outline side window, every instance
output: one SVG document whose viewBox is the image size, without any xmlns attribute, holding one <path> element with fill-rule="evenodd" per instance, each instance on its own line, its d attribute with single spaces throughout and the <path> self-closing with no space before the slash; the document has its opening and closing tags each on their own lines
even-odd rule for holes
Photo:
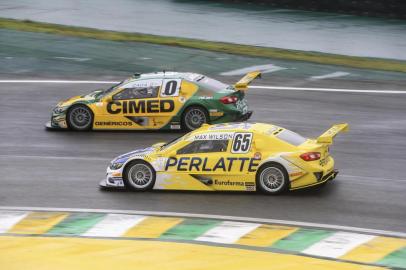
<svg viewBox="0 0 406 270">
<path fill-rule="evenodd" d="M 177 154 L 186 154 L 203 153 L 222 152 L 226 152 L 229 140 L 200 140 L 198 141 L 194 141 L 177 151 Z"/>
<path fill-rule="evenodd" d="M 153 98 L 157 97 L 159 89 L 159 86 L 150 86 L 148 87 L 140 87 L 126 88 L 120 92 L 114 95 L 113 98 L 114 100 L 135 99 L 149 98 Z"/>
</svg>

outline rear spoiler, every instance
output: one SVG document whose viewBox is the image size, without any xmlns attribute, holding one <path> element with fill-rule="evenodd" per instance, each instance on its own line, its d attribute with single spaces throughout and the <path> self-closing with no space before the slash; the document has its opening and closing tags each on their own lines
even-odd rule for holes
<svg viewBox="0 0 406 270">
<path fill-rule="evenodd" d="M 248 89 L 248 85 L 255 79 L 258 77 L 260 78 L 261 76 L 261 72 L 259 71 L 254 71 L 248 73 L 237 82 L 234 86 L 236 90 L 241 91 L 245 91 Z"/>
<path fill-rule="evenodd" d="M 317 143 L 331 144 L 333 143 L 333 139 L 338 133 L 342 132 L 346 132 L 349 130 L 349 126 L 348 123 L 341 123 L 343 124 L 338 124 L 334 125 L 329 129 L 322 134 L 322 135 L 317 138 Z"/>
</svg>

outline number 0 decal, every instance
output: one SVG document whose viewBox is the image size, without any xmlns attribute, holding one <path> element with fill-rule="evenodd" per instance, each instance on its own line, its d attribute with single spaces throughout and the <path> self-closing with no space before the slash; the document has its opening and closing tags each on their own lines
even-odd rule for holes
<svg viewBox="0 0 406 270">
<path fill-rule="evenodd" d="M 251 144 L 252 140 L 252 133 L 235 133 L 233 140 L 232 147 L 232 153 L 247 153 L 250 149 Z"/>
<path fill-rule="evenodd" d="M 161 90 L 161 97 L 171 97 L 178 96 L 181 82 L 181 79 L 165 79 L 163 82 Z"/>
</svg>

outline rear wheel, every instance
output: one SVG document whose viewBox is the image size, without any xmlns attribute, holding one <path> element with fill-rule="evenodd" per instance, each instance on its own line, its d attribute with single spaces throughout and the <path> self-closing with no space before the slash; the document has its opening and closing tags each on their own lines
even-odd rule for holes
<svg viewBox="0 0 406 270">
<path fill-rule="evenodd" d="M 207 111 L 203 108 L 199 106 L 190 106 L 192 107 L 187 108 L 183 114 L 182 119 L 182 125 L 184 129 L 190 131 L 194 130 L 198 128 L 205 123 L 208 123 L 209 117 Z"/>
<path fill-rule="evenodd" d="M 71 129 L 79 131 L 83 131 L 91 129 L 93 121 L 93 114 L 91 110 L 87 106 L 83 105 L 76 105 L 69 109 L 69 110 L 67 114 L 67 120 L 68 124 Z"/>
<path fill-rule="evenodd" d="M 155 184 L 156 174 L 154 169 L 146 162 L 140 160 L 136 160 L 129 163 L 125 168 L 123 174 L 123 180 L 126 187 L 138 191 L 143 191 L 152 189 L 153 185 Z"/>
<path fill-rule="evenodd" d="M 289 184 L 289 178 L 287 172 L 285 168 L 279 164 L 275 163 L 267 163 L 262 166 L 257 172 L 256 179 L 257 189 L 265 193 L 270 194 L 279 194 L 283 192 L 288 188 Z"/>
</svg>

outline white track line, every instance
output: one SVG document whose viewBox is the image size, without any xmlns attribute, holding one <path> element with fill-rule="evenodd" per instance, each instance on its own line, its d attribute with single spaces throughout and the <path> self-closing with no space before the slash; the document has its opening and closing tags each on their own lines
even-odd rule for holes
<svg viewBox="0 0 406 270">
<path fill-rule="evenodd" d="M 0 206 L 0 210 L 34 211 L 46 211 L 69 212 L 82 212 L 105 213 L 130 214 L 141 215 L 167 216 L 180 217 L 186 217 L 205 218 L 223 220 L 227 220 L 247 222 L 262 223 L 279 224 L 297 226 L 320 228 L 338 230 L 366 233 L 398 237 L 406 237 L 406 233 L 392 231 L 372 229 L 363 228 L 328 224 L 305 222 L 292 221 L 273 219 L 260 218 L 242 217 L 219 215 L 199 214 L 187 213 L 171 212 L 149 211 L 125 210 L 99 209 L 56 208 L 42 207 L 30 207 Z"/>
<path fill-rule="evenodd" d="M 275 86 L 265 86 L 253 85 L 248 88 L 257 89 L 279 90 L 296 91 L 307 91 L 330 92 L 356 93 L 365 93 L 388 94 L 406 94 L 406 89 L 405 91 L 401 90 L 385 90 L 351 89 L 324 88 L 304 87 L 297 87 Z M 105 81 L 83 80 L 0 80 L 0 83 L 52 83 L 59 84 L 57 83 L 64 84 L 113 84 L 120 83 L 117 81 Z"/>
<path fill-rule="evenodd" d="M 47 156 L 29 155 L 0 155 L 0 158 L 13 158 L 32 159 L 42 159 L 61 160 L 88 160 L 107 161 L 112 159 L 110 158 L 89 157 L 84 157 L 64 156 Z"/>
<path fill-rule="evenodd" d="M 406 94 L 406 89 L 405 91 L 399 90 L 369 90 L 351 89 L 347 89 L 327 88 L 323 88 L 301 87 L 296 87 L 274 86 L 261 86 L 251 85 L 253 86 L 249 86 L 249 88 L 258 89 L 280 90 L 295 91 L 309 91 L 330 92 L 334 92 L 355 93 L 367 93 L 388 94 Z"/>
<path fill-rule="evenodd" d="M 71 84 L 112 84 L 119 83 L 119 81 L 105 81 L 85 80 L 0 80 L 0 83 L 47 83 L 52 83 Z"/>
</svg>

